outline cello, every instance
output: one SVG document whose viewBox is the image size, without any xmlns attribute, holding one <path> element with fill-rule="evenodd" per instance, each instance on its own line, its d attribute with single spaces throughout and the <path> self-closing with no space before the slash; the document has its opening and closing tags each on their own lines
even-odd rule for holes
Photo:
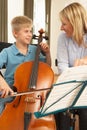
<svg viewBox="0 0 87 130">
<path fill-rule="evenodd" d="M 52 115 L 37 119 L 34 115 L 34 112 L 38 111 L 42 106 L 46 98 L 47 93 L 49 92 L 48 90 L 50 89 L 54 79 L 54 74 L 50 66 L 45 63 L 41 62 L 39 62 L 39 55 L 41 50 L 40 47 L 39 43 L 41 42 L 43 38 L 42 33 L 43 35 L 43 30 L 40 30 L 39 32 L 40 34 L 38 38 L 38 43 L 36 52 L 36 56 L 34 61 L 26 62 L 23 63 L 18 66 L 15 73 L 14 78 L 14 85 L 13 85 L 19 95 L 20 96 L 15 96 L 15 98 L 12 102 L 8 103 L 6 103 L 5 108 L 1 114 L 0 117 L 0 130 L 44 130 L 56 130 L 55 121 L 54 116 Z M 26 68 L 28 69 L 25 69 Z"/>
</svg>

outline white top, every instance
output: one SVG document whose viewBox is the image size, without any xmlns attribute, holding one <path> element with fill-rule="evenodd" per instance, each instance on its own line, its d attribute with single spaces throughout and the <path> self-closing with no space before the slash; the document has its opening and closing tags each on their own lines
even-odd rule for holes
<svg viewBox="0 0 87 130">
<path fill-rule="evenodd" d="M 78 45 L 72 38 L 68 38 L 64 32 L 63 32 L 59 35 L 58 39 L 57 54 L 58 67 L 58 71 L 59 73 L 63 72 L 66 68 L 71 67 L 73 67 L 74 63 L 75 60 L 79 58 L 79 59 L 85 56 L 87 56 L 87 47 L 83 46 L 78 46 Z M 87 46 L 87 35 L 84 35 L 84 41 Z"/>
</svg>

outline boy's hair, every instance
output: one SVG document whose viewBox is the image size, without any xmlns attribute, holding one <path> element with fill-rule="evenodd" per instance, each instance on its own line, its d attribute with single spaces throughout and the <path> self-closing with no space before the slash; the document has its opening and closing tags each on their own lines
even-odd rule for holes
<svg viewBox="0 0 87 130">
<path fill-rule="evenodd" d="M 29 17 L 25 16 L 16 16 L 18 17 L 14 17 L 11 22 L 12 30 L 14 30 L 18 31 L 23 27 L 32 27 L 33 24 L 31 19 Z"/>
</svg>

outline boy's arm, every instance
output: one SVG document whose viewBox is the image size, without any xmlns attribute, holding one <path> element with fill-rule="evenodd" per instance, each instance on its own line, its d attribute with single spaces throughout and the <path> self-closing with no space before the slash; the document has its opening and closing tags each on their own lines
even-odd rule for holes
<svg viewBox="0 0 87 130">
<path fill-rule="evenodd" d="M 1 97 L 4 97 L 10 93 L 11 93 L 12 95 L 13 91 L 10 87 L 6 82 L 2 76 L 0 74 L 0 87 Z"/>
<path fill-rule="evenodd" d="M 50 67 L 51 65 L 51 57 L 50 52 L 48 53 L 46 53 L 46 62 Z"/>
</svg>

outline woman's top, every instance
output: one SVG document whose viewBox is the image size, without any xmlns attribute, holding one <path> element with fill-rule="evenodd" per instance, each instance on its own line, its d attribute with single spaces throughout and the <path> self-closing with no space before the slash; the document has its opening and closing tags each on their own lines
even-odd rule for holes
<svg viewBox="0 0 87 130">
<path fill-rule="evenodd" d="M 66 32 L 65 34 L 64 32 L 60 34 L 58 38 L 57 50 L 57 54 L 58 68 L 58 72 L 61 73 L 67 68 L 69 67 L 73 67 L 74 65 L 74 61 L 77 59 L 84 58 L 82 57 L 87 56 L 87 34 L 84 35 L 84 41 L 85 45 L 83 45 L 79 46 L 73 39 L 66 36 Z"/>
</svg>

